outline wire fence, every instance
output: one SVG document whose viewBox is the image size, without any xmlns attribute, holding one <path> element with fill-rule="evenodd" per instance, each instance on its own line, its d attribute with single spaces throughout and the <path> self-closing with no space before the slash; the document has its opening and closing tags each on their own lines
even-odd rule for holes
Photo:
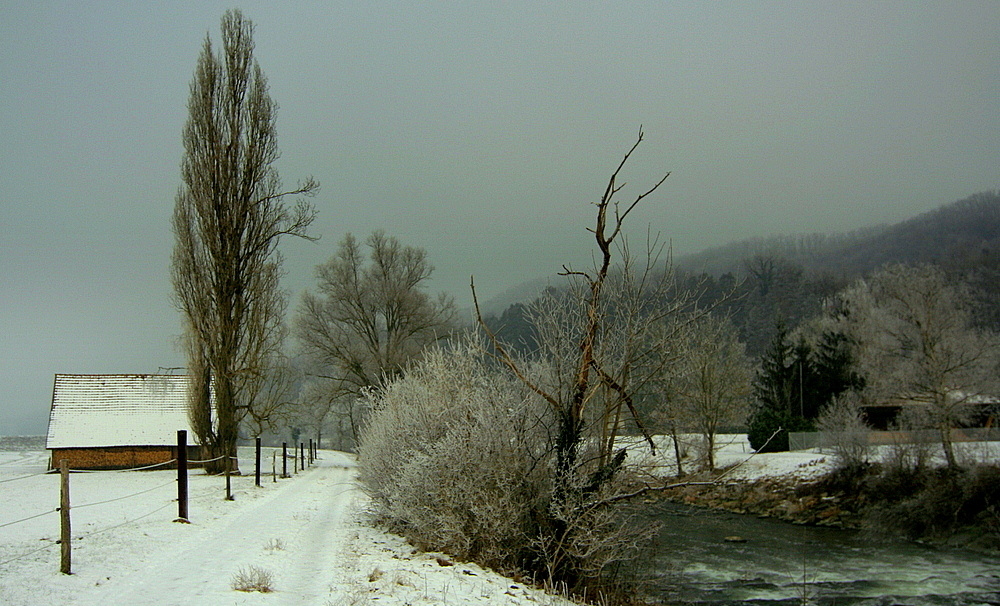
<svg viewBox="0 0 1000 606">
<path fill-rule="evenodd" d="M 73 505 L 73 509 L 80 509 L 124 500 L 149 493 L 167 486 L 175 485 L 176 480 L 173 480 L 167 483 L 144 490 L 127 495 L 96 502 L 79 505 Z"/>
<path fill-rule="evenodd" d="M 189 460 L 188 463 L 197 464 L 203 464 L 220 460 L 224 459 L 226 455 L 221 455 L 214 458 L 202 460 Z M 230 460 L 238 460 L 238 457 L 230 456 Z"/>
<path fill-rule="evenodd" d="M 57 513 L 59 509 L 54 509 L 30 516 L 17 520 L 0 524 L 0 528 L 10 526 L 42 517 L 53 513 Z"/>
<path fill-rule="evenodd" d="M 163 462 L 139 467 L 105 470 L 81 469 L 70 469 L 70 473 L 119 473 L 150 470 L 171 465 L 177 462 L 176 458 Z"/>
<path fill-rule="evenodd" d="M 86 503 L 72 506 L 72 509 L 76 510 L 125 500 L 149 493 L 176 484 L 176 479 L 170 482 L 132 493 L 127 495 L 90 503 Z M 60 508 L 55 508 L 43 512 L 12 521 L 0 523 L 0 528 L 11 526 L 59 512 Z"/>
<path fill-rule="evenodd" d="M 118 524 L 89 532 L 75 537 L 75 540 L 80 540 L 105 532 L 131 524 L 151 516 L 165 509 L 174 505 L 176 501 L 173 500 L 143 515 L 130 519 Z"/>
<path fill-rule="evenodd" d="M 21 560 L 38 553 L 59 545 L 59 543 L 50 539 L 41 539 L 44 540 L 51 541 L 50 543 L 42 547 L 3 561 L 0 561 L 0 566 L 2 566 Z"/>
<path fill-rule="evenodd" d="M 140 521 L 174 505 L 176 501 L 172 498 L 170 501 L 145 514 L 127 520 L 123 522 L 74 536 L 73 540 L 78 541 Z M 0 567 L 26 558 L 59 545 L 61 541 L 43 538 L 48 544 L 44 546 L 5 560 L 0 561 Z M 79 509 L 84 507 L 100 505 L 141 495 L 166 486 L 162 485 L 153 488 L 114 499 L 82 505 L 74 506 L 73 509 Z M 60 511 L 56 509 L 3 525 L 4 526 L 32 519 Z"/>
<path fill-rule="evenodd" d="M 137 522 L 178 504 L 180 497 L 179 493 L 177 498 L 172 498 L 167 502 L 141 515 L 130 518 L 122 522 L 73 536 L 72 540 L 81 540 Z M 180 484 L 180 476 L 168 482 L 133 492 L 129 494 L 72 506 L 67 510 L 75 510 L 89 508 L 127 500 Z M 166 467 L 178 463 L 178 459 L 174 458 L 160 463 L 123 469 L 107 470 L 71 469 L 66 471 L 73 473 L 104 474 L 143 471 Z M 40 547 L 0 561 L 0 567 L 22 560 L 61 544 L 61 540 L 41 538 L 46 544 Z M 14 520 L 0 523 L 0 528 L 13 526 L 60 512 L 62 508 L 55 508 Z M 0 483 L 13 482 L 52 474 L 55 469 L 1 480 Z M 305 459 L 301 447 L 298 453 L 293 449 L 292 454 L 285 454 L 284 459 L 301 459 L 305 468 Z M 225 455 L 209 459 L 188 461 L 188 463 L 199 464 L 210 463 L 224 459 Z M 309 465 L 314 461 L 312 446 L 310 445 Z M 202 495 L 195 499 L 203 502 L 208 495 Z M 258 453 L 258 475 L 260 457 Z M 238 457 L 234 456 L 230 458 L 238 461 Z"/>
<path fill-rule="evenodd" d="M 0 480 L 0 484 L 10 482 L 27 479 L 41 476 L 46 475 L 50 472 L 43 472 L 17 477 Z"/>
</svg>

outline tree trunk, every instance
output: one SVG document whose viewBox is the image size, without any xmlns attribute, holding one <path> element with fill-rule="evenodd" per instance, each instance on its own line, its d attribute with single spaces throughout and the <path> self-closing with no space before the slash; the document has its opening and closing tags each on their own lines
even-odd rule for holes
<svg viewBox="0 0 1000 606">
<path fill-rule="evenodd" d="M 947 423 L 942 423 L 938 425 L 943 449 L 948 467 L 955 470 L 958 466 L 954 452 L 953 445 L 951 438 L 951 426 Z"/>
<path fill-rule="evenodd" d="M 678 430 L 676 423 L 671 423 L 670 428 L 670 432 L 673 443 L 677 468 L 677 476 L 682 478 L 685 474 L 682 467 L 682 456 Z"/>
</svg>

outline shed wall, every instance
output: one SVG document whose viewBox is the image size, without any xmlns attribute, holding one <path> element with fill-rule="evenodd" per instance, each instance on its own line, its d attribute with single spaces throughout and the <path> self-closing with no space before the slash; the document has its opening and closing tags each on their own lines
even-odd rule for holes
<svg viewBox="0 0 1000 606">
<path fill-rule="evenodd" d="M 70 448 L 52 448 L 49 465 L 50 469 L 59 469 L 61 460 L 66 459 L 71 470 L 100 470 L 131 469 L 164 463 L 176 458 L 176 446 L 158 446 L 120 447 Z M 189 460 L 202 460 L 201 447 L 189 446 L 187 452 Z M 155 469 L 176 469 L 176 463 L 172 463 Z M 189 463 L 189 467 L 201 467 L 201 464 Z"/>
</svg>

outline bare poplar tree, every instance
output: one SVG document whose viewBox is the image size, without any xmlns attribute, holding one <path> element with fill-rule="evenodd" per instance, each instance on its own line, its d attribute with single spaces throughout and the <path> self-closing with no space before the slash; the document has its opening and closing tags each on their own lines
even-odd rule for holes
<svg viewBox="0 0 1000 606">
<path fill-rule="evenodd" d="M 885 401 L 891 397 L 923 407 L 931 427 L 939 432 L 944 455 L 950 467 L 957 467 L 957 462 L 951 440 L 951 430 L 965 421 L 971 410 L 970 405 L 981 395 L 990 393 L 997 385 L 998 335 L 973 328 L 969 312 L 970 296 L 959 285 L 950 283 L 941 269 L 930 265 L 911 266 L 895 265 L 883 269 L 867 280 L 860 281 L 839 295 L 847 312 L 840 318 L 860 346 L 860 362 L 867 380 L 867 390 L 871 399 Z"/>
<path fill-rule="evenodd" d="M 335 255 L 315 269 L 319 287 L 316 293 L 305 292 L 295 323 L 296 335 L 306 354 L 317 368 L 316 376 L 324 380 L 324 386 L 315 386 L 310 396 L 314 401 L 323 400 L 330 406 L 344 406 L 355 434 L 362 416 L 353 406 L 363 389 L 395 376 L 428 345 L 447 336 L 452 329 L 456 311 L 452 299 L 443 294 L 434 299 L 425 292 L 426 283 L 433 271 L 424 249 L 401 244 L 396 238 L 377 231 L 369 235 L 363 246 L 349 233 L 342 239 Z"/>
<path fill-rule="evenodd" d="M 283 336 L 282 317 L 286 300 L 278 285 L 281 258 L 276 249 L 281 236 L 307 237 L 306 229 L 316 216 L 313 207 L 302 199 L 291 209 L 282 204 L 286 195 L 314 195 L 319 185 L 310 178 L 291 191 L 284 191 L 274 164 L 279 155 L 275 125 L 276 105 L 269 95 L 267 80 L 253 56 L 253 25 L 237 10 L 230 10 L 221 18 L 222 47 L 217 54 L 207 35 L 190 87 L 189 116 L 183 132 L 182 185 L 177 193 L 173 221 L 175 240 L 171 269 L 176 304 L 185 316 L 186 346 L 193 379 L 191 402 L 199 438 L 222 455 L 234 452 L 240 419 L 256 400 L 260 376 L 265 375 Z M 205 423 L 210 383 L 214 392 L 215 414 L 213 423 Z"/>
</svg>

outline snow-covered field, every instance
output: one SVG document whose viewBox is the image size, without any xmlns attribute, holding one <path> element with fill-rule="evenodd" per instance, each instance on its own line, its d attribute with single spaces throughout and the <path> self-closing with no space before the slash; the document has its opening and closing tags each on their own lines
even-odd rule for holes
<svg viewBox="0 0 1000 606">
<path fill-rule="evenodd" d="M 277 605 L 352 606 L 362 604 L 562 604 L 561 600 L 471 564 L 452 563 L 439 554 L 417 553 L 400 538 L 377 531 L 363 523 L 366 499 L 354 483 L 354 461 L 349 454 L 323 450 L 316 465 L 288 479 L 264 478 L 261 488 L 255 487 L 253 474 L 233 478 L 234 501 L 224 501 L 224 479 L 193 472 L 189 479 L 189 525 L 172 522 L 177 516 L 176 471 L 71 473 L 70 479 L 72 531 L 72 575 L 59 573 L 59 474 L 45 474 L 45 451 L 0 451 L 0 494 L 4 503 L 0 517 L 0 605 L 11 606 L 51 604 L 89 606 L 140 605 Z M 231 584 L 240 571 L 260 570 L 272 575 L 270 593 L 235 591 Z M 253 471 L 252 450 L 241 450 L 240 469 Z"/>
</svg>

